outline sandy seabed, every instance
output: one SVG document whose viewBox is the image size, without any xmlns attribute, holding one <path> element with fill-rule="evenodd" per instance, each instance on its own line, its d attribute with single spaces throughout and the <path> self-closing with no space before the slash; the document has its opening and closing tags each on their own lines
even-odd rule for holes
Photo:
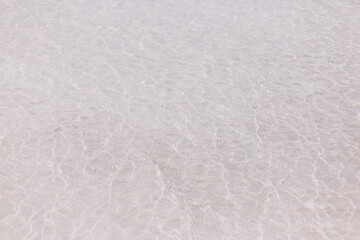
<svg viewBox="0 0 360 240">
<path fill-rule="evenodd" d="M 260 0 L 65 0 L 61 1 L 19 0 L 0 0 L 0 240 L 360 240 L 360 3 L 355 0 L 274 0 L 270 1 Z"/>
</svg>

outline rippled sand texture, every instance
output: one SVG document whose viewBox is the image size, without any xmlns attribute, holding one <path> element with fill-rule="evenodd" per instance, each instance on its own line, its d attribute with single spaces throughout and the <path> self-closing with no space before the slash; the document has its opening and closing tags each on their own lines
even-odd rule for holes
<svg viewBox="0 0 360 240">
<path fill-rule="evenodd" d="M 0 240 L 291 240 L 360 240 L 360 3 L 355 0 L 273 1 L 241 0 L 90 0 L 39 1 L 0 0 Z"/>
</svg>

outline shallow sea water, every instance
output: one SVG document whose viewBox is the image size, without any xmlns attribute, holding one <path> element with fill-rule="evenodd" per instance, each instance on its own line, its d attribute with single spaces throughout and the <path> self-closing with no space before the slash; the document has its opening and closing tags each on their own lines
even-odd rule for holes
<svg viewBox="0 0 360 240">
<path fill-rule="evenodd" d="M 289 240 L 360 240 L 360 3 L 355 0 L 274 1 L 256 0 L 131 0 L 76 0 L 50 1 L 0 0 L 0 240 Z"/>
</svg>

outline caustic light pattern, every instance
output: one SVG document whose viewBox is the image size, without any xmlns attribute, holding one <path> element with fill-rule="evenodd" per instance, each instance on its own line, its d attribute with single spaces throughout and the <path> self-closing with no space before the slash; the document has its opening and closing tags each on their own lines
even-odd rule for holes
<svg viewBox="0 0 360 240">
<path fill-rule="evenodd" d="M 352 240 L 360 240 L 360 3 L 355 0 L 271 0 L 57 0 L 0 0 L 0 240 Z"/>
</svg>

